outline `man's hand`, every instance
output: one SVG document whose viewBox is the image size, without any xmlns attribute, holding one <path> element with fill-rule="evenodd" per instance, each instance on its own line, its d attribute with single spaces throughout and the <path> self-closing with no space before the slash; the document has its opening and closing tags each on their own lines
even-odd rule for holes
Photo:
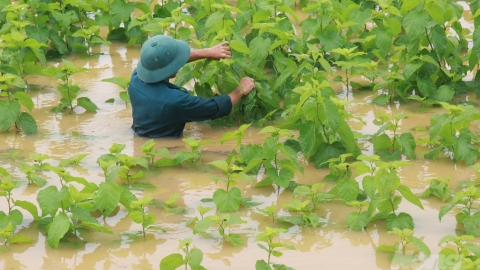
<svg viewBox="0 0 480 270">
<path fill-rule="evenodd" d="M 227 41 L 224 41 L 224 42 L 209 48 L 191 50 L 189 58 L 187 62 L 189 62 L 201 59 L 209 59 L 218 60 L 226 58 L 230 58 L 231 55 L 230 48 Z"/>
<path fill-rule="evenodd" d="M 208 57 L 209 59 L 218 60 L 225 58 L 230 58 L 231 55 L 230 48 L 227 41 L 225 41 L 208 49 Z"/>
<path fill-rule="evenodd" d="M 254 87 L 255 87 L 253 78 L 247 77 L 243 77 L 240 81 L 240 85 L 228 95 L 229 95 L 231 99 L 232 105 L 234 105 L 239 101 L 241 97 L 250 93 Z"/>
<path fill-rule="evenodd" d="M 254 81 L 254 79 L 249 77 L 242 77 L 240 81 L 240 85 L 239 87 L 242 91 L 243 95 L 246 95 L 250 93 L 253 88 L 255 88 Z"/>
</svg>

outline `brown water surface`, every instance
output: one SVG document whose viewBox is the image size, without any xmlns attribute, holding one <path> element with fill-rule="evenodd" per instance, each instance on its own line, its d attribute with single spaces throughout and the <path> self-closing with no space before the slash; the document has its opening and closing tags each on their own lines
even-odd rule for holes
<svg viewBox="0 0 480 270">
<path fill-rule="evenodd" d="M 237 247 L 223 241 L 216 231 L 212 230 L 212 239 L 193 234 L 191 227 L 186 226 L 187 221 L 198 215 L 197 206 L 214 206 L 214 203 L 202 203 L 200 199 L 211 197 L 220 184 L 216 185 L 210 177 L 220 173 L 203 171 L 201 165 L 222 158 L 234 147 L 234 141 L 219 144 L 222 135 L 237 128 L 214 129 L 203 123 L 189 123 L 184 136 L 216 142 L 202 148 L 204 152 L 201 161 L 193 168 L 166 168 L 148 175 L 146 181 L 156 186 L 156 190 L 134 191 L 138 197 L 151 196 L 156 200 L 165 200 L 173 193 L 182 193 L 179 204 L 187 209 L 186 215 L 167 214 L 160 208 L 150 207 L 149 211 L 157 216 L 156 224 L 166 229 L 167 233 L 149 233 L 144 241 L 143 237 L 132 241 L 120 233 L 140 231 L 141 227 L 130 220 L 123 206 L 117 214 L 100 222 L 113 231 L 113 235 L 81 231 L 82 246 L 62 242 L 57 249 L 49 249 L 44 231 L 37 229 L 37 224 L 28 213 L 24 212 L 24 221 L 17 233 L 31 238 L 33 243 L 0 247 L 0 269 L 157 269 L 161 258 L 177 251 L 178 239 L 192 238 L 195 246 L 204 252 L 203 265 L 208 269 L 254 269 L 256 260 L 267 259 L 267 253 L 256 245 L 255 236 L 267 226 L 279 226 L 254 208 L 241 208 L 238 215 L 248 223 L 232 227 L 232 232 L 239 233 L 245 240 L 245 244 Z M 29 153 L 44 153 L 52 157 L 45 161 L 55 165 L 61 160 L 83 153 L 89 154 L 79 165 L 69 169 L 72 175 L 83 177 L 98 184 L 103 181 L 103 173 L 95 159 L 107 152 L 113 142 L 126 144 L 125 154 L 142 156 L 140 146 L 148 140 L 135 136 L 131 130 L 131 107 L 119 99 L 120 87 L 100 80 L 117 76 L 129 77 L 138 60 L 139 46 L 126 48 L 124 44 L 114 43 L 109 46 L 95 47 L 93 53 L 99 57 L 82 57 L 75 55 L 67 58 L 78 66 L 87 67 L 89 71 L 74 75 L 74 81 L 86 91 L 81 94 L 88 97 L 101 108 L 96 114 L 84 112 L 79 108 L 73 113 L 53 113 L 48 111 L 59 103 L 59 95 L 55 88 L 57 81 L 39 76 L 26 78 L 30 84 L 39 85 L 41 89 L 29 91 L 35 103 L 33 114 L 39 127 L 39 134 L 27 136 L 16 132 L 14 128 L 0 135 L 0 166 L 4 167 L 23 184 L 15 190 L 14 199 L 35 202 L 39 188 L 29 184 L 17 167 L 21 159 L 31 164 Z M 375 247 L 396 242 L 396 236 L 387 233 L 384 222 L 375 222 L 362 232 L 356 232 L 346 228 L 346 216 L 355 209 L 338 202 L 331 202 L 319 207 L 317 213 L 325 220 L 325 225 L 316 228 L 291 226 L 277 238 L 281 242 L 295 246 L 296 250 L 282 250 L 285 255 L 271 260 L 297 269 L 400 269 L 389 261 L 386 253 L 375 252 Z M 411 131 L 416 138 L 429 136 L 426 131 L 413 131 L 415 127 L 428 127 L 431 115 L 444 112 L 438 108 L 422 113 L 415 112 L 422 107 L 416 101 L 409 104 L 396 102 L 384 107 L 373 106 L 370 101 L 378 94 L 367 91 L 346 91 L 337 84 L 338 96 L 349 100 L 348 111 L 365 122 L 350 120 L 351 126 L 360 133 L 371 135 L 379 129 L 373 123 L 375 112 L 385 112 L 393 116 L 403 111 L 415 114 L 401 121 L 400 131 Z M 439 249 L 437 243 L 444 235 L 455 234 L 456 222 L 452 212 L 438 222 L 438 211 L 443 204 L 436 198 L 422 199 L 425 211 L 405 201 L 401 203 L 399 211 L 410 213 L 414 219 L 416 236 L 422 238 L 432 251 L 432 257 L 421 263 L 413 265 L 411 269 L 436 269 Z M 402 182 L 419 195 L 427 188 L 429 179 L 450 175 L 452 189 L 461 181 L 475 180 L 475 170 L 455 163 L 447 157 L 441 157 L 436 161 L 420 159 L 429 150 L 421 145 L 416 152 L 419 159 L 400 170 Z M 288 214 L 281 206 L 292 198 L 292 193 L 271 188 L 253 188 L 252 184 L 237 183 L 244 197 L 252 197 L 254 201 L 262 202 L 260 209 L 276 203 L 278 216 Z M 296 176 L 298 182 L 306 184 L 318 183 L 329 172 L 324 169 L 320 170 L 304 162 L 305 174 Z M 181 140 L 156 139 L 156 148 L 169 147 L 173 151 L 187 150 Z M 259 128 L 250 127 L 243 143 L 263 144 L 264 136 L 257 135 Z M 365 154 L 372 154 L 372 145 L 362 140 L 360 146 Z M 47 175 L 49 184 L 59 185 L 58 177 L 51 172 Z M 6 211 L 7 205 L 1 197 L 0 210 Z M 109 98 L 115 98 L 114 104 L 104 102 Z M 333 185 L 327 182 L 326 191 Z M 21 150 L 15 157 L 15 149 Z"/>
</svg>

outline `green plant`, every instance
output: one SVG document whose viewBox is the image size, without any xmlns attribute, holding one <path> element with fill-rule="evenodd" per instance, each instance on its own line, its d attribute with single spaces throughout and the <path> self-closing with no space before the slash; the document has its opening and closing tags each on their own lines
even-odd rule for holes
<svg viewBox="0 0 480 270">
<path fill-rule="evenodd" d="M 188 158 L 184 159 L 185 160 L 190 160 L 192 164 L 200 160 L 201 156 L 201 152 L 199 149 L 201 146 L 209 144 L 214 144 L 214 142 L 208 141 L 199 141 L 192 137 L 189 137 L 191 138 L 186 138 L 181 140 L 186 143 L 191 150 L 192 151 L 188 153 Z"/>
<path fill-rule="evenodd" d="M 90 112 L 96 112 L 98 108 L 88 97 L 84 97 L 76 98 L 81 90 L 81 88 L 77 85 L 72 82 L 71 76 L 76 73 L 83 72 L 87 70 L 86 68 L 80 68 L 76 66 L 71 62 L 63 59 L 63 65 L 55 67 L 51 66 L 44 70 L 44 75 L 50 77 L 54 77 L 63 81 L 57 85 L 57 90 L 60 92 L 61 96 L 60 104 L 51 110 L 56 113 L 70 109 L 70 113 L 73 112 L 74 107 L 73 103 L 76 99 L 76 106 L 79 106 Z"/>
<path fill-rule="evenodd" d="M 130 185 L 134 184 L 138 182 L 138 180 L 132 182 L 132 180 L 139 179 L 144 177 L 144 170 L 137 170 L 135 169 L 138 165 L 146 170 L 150 169 L 149 168 L 148 160 L 143 157 L 139 157 L 131 156 L 121 153 L 126 146 L 125 144 L 121 144 L 113 143 L 109 150 L 110 153 L 101 155 L 97 160 L 97 163 L 101 166 L 107 181 L 111 181 L 118 175 L 119 177 L 127 180 L 127 184 Z"/>
<path fill-rule="evenodd" d="M 429 140 L 419 140 L 420 143 L 425 143 L 434 148 L 423 156 L 428 159 L 436 159 L 439 155 L 441 151 L 445 151 L 448 155 L 456 161 L 464 160 L 467 166 L 472 166 L 478 156 L 478 147 L 474 144 L 476 140 L 476 136 L 469 130 L 470 124 L 474 121 L 480 119 L 480 112 L 471 105 L 453 105 L 443 102 L 438 102 L 447 112 L 443 114 L 435 114 L 430 120 L 431 126 L 429 132 Z"/>
<path fill-rule="evenodd" d="M 271 263 L 270 259 L 272 255 L 276 257 L 279 257 L 283 255 L 283 253 L 275 249 L 282 248 L 286 248 L 292 250 L 296 249 L 291 245 L 283 244 L 278 242 L 274 242 L 273 238 L 280 233 L 288 231 L 280 228 L 274 228 L 266 227 L 264 232 L 257 234 L 254 241 L 261 242 L 265 242 L 268 247 L 260 243 L 256 243 L 259 247 L 268 252 L 268 257 L 267 261 L 263 260 L 257 260 L 255 266 L 256 270 L 284 269 L 288 270 L 289 269 L 293 269 L 282 264 Z"/>
<path fill-rule="evenodd" d="M 194 226 L 193 232 L 196 234 L 198 233 L 205 234 L 208 229 L 216 224 L 218 227 L 218 232 L 222 238 L 230 243 L 235 246 L 240 245 L 244 243 L 244 241 L 239 234 L 229 232 L 227 231 L 231 230 L 229 226 L 237 224 L 247 223 L 247 222 L 236 216 L 228 214 L 224 214 L 220 215 L 216 215 L 203 217 L 202 219 L 197 221 Z M 204 214 L 206 213 L 204 210 Z"/>
<path fill-rule="evenodd" d="M 156 220 L 156 216 L 153 214 L 147 214 L 147 208 L 148 204 L 152 201 L 152 197 L 146 197 L 136 201 L 132 201 L 130 205 L 131 209 L 128 216 L 136 223 L 142 225 L 142 230 L 136 234 L 128 235 L 133 237 L 141 235 L 145 238 L 147 231 L 159 231 L 166 232 L 166 230 L 158 226 L 153 225 Z"/>
<path fill-rule="evenodd" d="M 293 89 L 287 102 L 288 107 L 282 115 L 287 123 L 283 128 L 286 128 L 299 130 L 298 143 L 301 150 L 308 160 L 312 160 L 317 168 L 325 166 L 325 162 L 331 158 L 335 158 L 342 154 L 351 153 L 354 157 L 362 153 L 356 143 L 354 133 L 346 121 L 346 119 L 354 117 L 344 109 L 347 102 L 334 97 L 330 83 L 325 79 L 319 81 L 315 80 L 306 83 Z"/>
<path fill-rule="evenodd" d="M 411 243 L 417 250 L 428 258 L 430 256 L 431 252 L 428 246 L 419 238 L 413 236 L 413 231 L 407 228 L 402 230 L 395 227 L 394 226 L 393 230 L 388 232 L 390 234 L 395 234 L 400 238 L 400 242 L 398 242 L 393 245 L 381 245 L 376 248 L 376 251 L 383 252 L 390 252 L 389 259 L 398 264 L 403 265 L 408 265 L 413 263 L 419 260 L 418 256 L 406 253 L 407 245 Z"/>
<path fill-rule="evenodd" d="M 35 167 L 23 162 L 19 165 L 20 170 L 25 174 L 29 182 L 29 184 L 34 183 L 38 186 L 41 187 L 42 187 L 47 183 L 46 179 L 39 175 L 39 174 L 35 168 Z"/>
<path fill-rule="evenodd" d="M 330 51 L 337 54 L 338 54 L 344 57 L 344 60 L 338 60 L 333 63 L 340 66 L 345 74 L 344 79 L 340 76 L 337 76 L 335 79 L 342 82 L 346 86 L 348 91 L 349 89 L 351 77 L 358 74 L 362 74 L 363 70 L 367 67 L 371 66 L 369 61 L 367 59 L 359 57 L 366 53 L 359 51 L 353 52 L 359 48 L 353 47 L 351 48 L 337 48 Z M 340 59 L 340 57 L 337 58 Z"/>
<path fill-rule="evenodd" d="M 122 100 L 127 104 L 131 103 L 128 93 L 128 90 L 127 92 L 130 82 L 130 78 L 118 77 L 115 77 L 111 78 L 103 79 L 102 82 L 109 82 L 117 85 L 122 88 L 122 90 L 119 95 L 121 99 Z M 109 99 L 111 100 L 107 100 L 106 102 L 113 102 L 113 99 Z"/>
<path fill-rule="evenodd" d="M 358 183 L 354 180 L 346 180 L 340 186 L 340 181 L 337 185 L 330 193 L 337 194 L 339 198 L 360 210 L 358 215 L 354 213 L 348 217 L 348 224 L 352 224 L 352 229 L 359 229 L 364 227 L 369 223 L 376 220 L 385 219 L 386 221 L 387 230 L 391 230 L 395 227 L 401 229 L 408 228 L 413 230 L 414 226 L 412 217 L 407 213 L 395 213 L 403 198 L 422 209 L 424 208 L 418 196 L 414 194 L 409 188 L 401 183 L 397 171 L 401 166 L 411 165 L 411 163 L 406 161 L 396 161 L 388 163 L 381 161 L 379 155 L 367 156 L 362 154 L 357 158 L 359 161 L 352 163 L 351 167 L 356 169 L 356 174 L 361 175 L 367 173 L 362 180 L 363 193 L 360 191 Z M 364 204 L 353 202 L 368 198 L 370 198 L 367 212 L 362 212 Z M 358 196 L 361 192 L 363 196 Z M 375 213 L 376 209 L 379 212 Z M 365 162 L 370 164 L 368 166 Z"/>
<path fill-rule="evenodd" d="M 480 212 L 477 212 L 477 207 L 475 207 L 475 203 L 477 202 L 480 197 L 480 189 L 476 187 L 476 182 L 467 182 L 465 187 L 461 190 L 455 193 L 452 200 L 450 204 L 442 206 L 439 213 L 439 220 L 441 221 L 442 217 L 450 211 L 457 205 L 461 206 L 461 212 L 457 213 L 455 217 L 457 222 L 464 225 L 466 230 L 467 234 L 475 236 L 480 235 Z"/>
<path fill-rule="evenodd" d="M 448 177 L 433 179 L 429 180 L 430 184 L 428 188 L 426 189 L 422 195 L 424 197 L 428 197 L 432 195 L 436 196 L 444 202 L 449 200 L 452 198 L 453 194 L 453 190 L 448 187 L 450 182 L 451 176 L 446 176 Z"/>
<path fill-rule="evenodd" d="M 402 120 L 413 115 L 404 113 L 396 114 L 392 121 L 387 114 L 381 113 L 377 113 L 376 118 L 373 123 L 378 126 L 380 126 L 379 130 L 372 136 L 372 140 L 375 153 L 385 160 L 391 160 L 400 159 L 402 154 L 411 159 L 416 159 L 415 151 L 416 145 L 413 135 L 409 132 L 398 134 L 399 125 Z M 392 139 L 386 132 L 393 132 Z"/>
<path fill-rule="evenodd" d="M 161 207 L 168 213 L 181 214 L 186 213 L 186 209 L 180 206 L 176 205 L 175 204 L 180 197 L 181 197 L 181 193 L 172 193 L 167 200 L 163 201 L 156 202 L 155 205 L 157 205 Z"/>
<path fill-rule="evenodd" d="M 189 246 L 193 243 L 191 238 L 186 238 L 188 239 L 179 240 L 179 244 L 178 249 L 181 249 L 185 254 L 185 258 L 179 253 L 174 253 L 167 256 L 162 259 L 159 266 L 161 270 L 174 270 L 184 265 L 187 270 L 189 265 L 192 270 L 206 269 L 201 265 L 203 258 L 203 252 L 199 249 L 194 247 L 192 248 Z"/>
<path fill-rule="evenodd" d="M 15 230 L 23 221 L 23 214 L 18 209 L 14 209 L 14 207 L 18 207 L 28 211 L 37 222 L 39 220 L 37 207 L 33 204 L 31 202 L 14 199 L 12 191 L 16 188 L 20 186 L 19 182 L 13 180 L 9 173 L 4 168 L 0 167 L 0 197 L 6 197 L 8 212 L 0 211 L 0 240 L 2 240 L 5 245 L 9 244 L 31 242 L 32 240 L 24 236 L 19 235 L 15 235 Z"/>
<path fill-rule="evenodd" d="M 464 235 L 460 236 L 452 235 L 447 235 L 440 240 L 438 244 L 440 246 L 446 243 L 454 243 L 456 250 L 449 247 L 443 247 L 439 254 L 439 260 L 438 265 L 439 269 L 443 270 L 456 269 L 473 269 L 477 268 L 480 263 L 480 247 L 473 243 L 467 242 L 475 239 L 475 237 L 470 235 Z"/>
<path fill-rule="evenodd" d="M 35 119 L 28 113 L 21 111 L 21 105 L 30 111 L 32 111 L 34 104 L 31 97 L 26 93 L 20 90 L 15 91 L 11 88 L 14 86 L 18 88 L 25 88 L 25 83 L 22 78 L 17 75 L 11 74 L 2 74 L 0 71 L 0 97 L 7 95 L 7 100 L 0 100 L 0 131 L 5 132 L 14 124 L 17 130 L 22 130 L 28 134 L 36 133 L 38 129 Z M 5 90 L 5 93 L 1 92 Z"/>
<path fill-rule="evenodd" d="M 85 229 L 113 234 L 108 228 L 98 223 L 97 219 L 91 216 L 90 212 L 94 211 L 96 205 L 92 202 L 93 194 L 95 187 L 88 183 L 85 179 L 64 174 L 64 180 L 70 184 L 63 183 L 60 190 L 55 186 L 50 186 L 39 191 L 37 195 L 37 200 L 42 213 L 39 227 L 47 230 L 47 241 L 50 247 L 57 248 L 59 244 L 60 240 L 67 241 L 69 240 L 68 236 L 72 235 L 78 241 L 78 230 Z M 76 182 L 91 188 L 85 188 L 80 191 L 73 185 L 69 182 Z"/>
<path fill-rule="evenodd" d="M 276 218 L 275 214 L 276 210 L 276 205 L 274 204 L 270 205 L 272 206 L 268 206 L 262 209 L 258 208 L 257 209 L 257 210 L 271 218 L 272 218 L 272 222 L 275 222 Z"/>
<path fill-rule="evenodd" d="M 250 182 L 254 182 L 254 178 L 248 175 L 243 172 L 243 168 L 231 163 L 232 161 L 232 157 L 230 154 L 227 158 L 227 161 L 219 160 L 208 163 L 222 170 L 222 172 L 228 177 L 211 177 L 217 184 L 219 180 L 227 183 L 226 189 L 221 188 L 216 190 L 213 195 L 213 200 L 217 207 L 220 212 L 232 212 L 237 211 L 240 206 L 243 202 L 247 202 L 246 198 L 242 198 L 242 194 L 239 188 L 235 187 L 231 188 L 230 185 L 235 185 L 237 179 L 242 179 Z"/>
<path fill-rule="evenodd" d="M 276 184 L 277 186 L 285 189 L 289 187 L 293 181 L 295 171 L 299 171 L 303 174 L 303 169 L 300 165 L 297 154 L 287 143 L 283 142 L 284 137 L 294 142 L 294 136 L 290 130 L 283 129 L 272 126 L 267 126 L 260 131 L 259 134 L 270 133 L 271 135 L 265 138 L 262 149 L 263 155 L 259 158 L 254 159 L 250 162 L 245 170 L 247 172 L 255 166 L 261 163 L 266 172 L 266 177 L 256 184 L 256 187 L 261 187 Z"/>
<path fill-rule="evenodd" d="M 76 45 L 75 50 L 77 52 L 87 52 L 90 56 L 91 54 L 91 48 L 92 46 L 101 44 L 103 45 L 107 45 L 111 44 L 111 42 L 103 40 L 104 39 L 99 36 L 100 31 L 100 27 L 98 25 L 94 25 L 87 28 L 83 28 L 76 30 L 71 37 L 75 38 L 76 37 L 83 38 L 82 42 L 78 42 L 74 44 Z"/>
</svg>

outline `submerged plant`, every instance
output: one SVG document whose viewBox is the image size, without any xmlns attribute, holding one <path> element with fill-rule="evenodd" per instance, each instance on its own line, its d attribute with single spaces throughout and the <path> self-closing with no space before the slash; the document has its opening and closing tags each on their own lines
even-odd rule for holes
<svg viewBox="0 0 480 270">
<path fill-rule="evenodd" d="M 380 126 L 379 130 L 372 136 L 372 140 L 375 153 L 385 160 L 398 160 L 403 155 L 411 159 L 416 159 L 415 151 L 416 147 L 416 143 L 413 135 L 409 132 L 405 132 L 400 135 L 398 131 L 401 120 L 411 116 L 411 114 L 400 113 L 395 115 L 394 119 L 390 120 L 389 115 L 382 113 L 377 113 L 376 118 L 373 123 L 378 126 Z M 387 132 L 393 132 L 392 139 Z"/>
<path fill-rule="evenodd" d="M 257 242 L 257 245 L 268 253 L 268 257 L 267 261 L 263 260 L 257 260 L 255 266 L 255 270 L 287 269 L 285 270 L 293 269 L 282 264 L 276 264 L 271 261 L 271 256 L 278 257 L 282 256 L 284 254 L 276 249 L 281 248 L 286 248 L 292 250 L 296 249 L 291 245 L 283 244 L 279 242 L 274 242 L 274 237 L 280 233 L 288 231 L 280 228 L 274 228 L 266 227 L 264 232 L 257 234 L 254 240 L 258 242 L 263 242 L 267 244 L 267 246 Z"/>
<path fill-rule="evenodd" d="M 117 85 L 122 88 L 122 90 L 119 95 L 121 99 L 122 100 L 127 104 L 131 103 L 130 98 L 127 91 L 130 83 L 130 79 L 129 78 L 119 77 L 115 77 L 111 78 L 103 79 L 102 82 L 109 82 Z M 113 99 L 110 101 L 113 102 Z"/>
<path fill-rule="evenodd" d="M 147 214 L 147 208 L 148 204 L 152 201 L 152 197 L 147 197 L 131 202 L 130 206 L 131 210 L 128 216 L 136 223 L 142 225 L 142 230 L 136 235 L 141 235 L 145 238 L 147 231 L 159 231 L 166 232 L 166 230 L 161 227 L 153 225 L 156 220 L 156 216 L 153 214 Z M 135 236 L 135 234 L 132 235 Z"/>
<path fill-rule="evenodd" d="M 447 243 L 451 243 L 455 245 L 456 250 L 449 247 L 443 247 L 439 254 L 438 268 L 441 270 L 460 269 L 476 269 L 480 264 L 480 247 L 476 244 L 468 242 L 475 240 L 475 237 L 470 235 L 464 235 L 460 236 L 452 235 L 448 235 L 439 240 L 438 246 Z"/>
<path fill-rule="evenodd" d="M 234 215 L 226 214 L 219 215 L 206 216 L 196 222 L 193 230 L 194 234 L 199 233 L 209 235 L 206 231 L 212 226 L 217 225 L 218 227 L 218 232 L 223 239 L 229 242 L 234 246 L 243 244 L 244 241 L 239 234 L 229 232 L 231 225 L 247 223 L 247 222 L 238 217 Z"/>
<path fill-rule="evenodd" d="M 476 188 L 477 182 L 469 182 L 471 183 L 466 183 L 466 187 L 459 191 L 455 193 L 452 200 L 450 204 L 442 206 L 439 213 L 439 220 L 441 221 L 442 218 L 457 205 L 461 207 L 459 211 L 455 216 L 457 222 L 465 226 L 466 234 L 475 236 L 480 235 L 480 212 L 478 212 L 478 208 L 476 205 L 480 197 L 480 188 Z"/>
<path fill-rule="evenodd" d="M 38 130 L 36 122 L 34 118 L 29 113 L 21 111 L 21 106 L 25 107 L 27 110 L 32 111 L 34 104 L 31 97 L 26 93 L 21 90 L 13 91 L 11 87 L 25 88 L 25 82 L 18 75 L 10 74 L 2 74 L 0 71 L 0 97 L 7 96 L 7 100 L 0 99 L 0 132 L 6 132 L 13 124 L 17 130 L 22 130 L 28 134 L 36 133 Z"/>
<path fill-rule="evenodd" d="M 56 113 L 64 111 L 69 108 L 72 113 L 75 106 L 74 106 L 73 102 L 76 101 L 76 106 L 79 106 L 90 112 L 96 112 L 98 108 L 88 97 L 84 97 L 76 98 L 81 90 L 79 86 L 73 83 L 71 77 L 73 74 L 83 72 L 87 70 L 86 68 L 80 68 L 76 66 L 71 62 L 63 59 L 63 65 L 55 67 L 51 66 L 45 69 L 44 72 L 44 76 L 54 77 L 63 81 L 57 85 L 57 89 L 60 92 L 61 96 L 60 104 L 51 110 Z"/>
<path fill-rule="evenodd" d="M 15 200 L 12 192 L 15 188 L 19 187 L 20 183 L 13 180 L 11 176 L 4 168 L 0 167 L 0 197 L 5 197 L 7 204 L 7 212 L 0 211 L 0 240 L 2 240 L 5 245 L 9 244 L 31 242 L 31 239 L 20 235 L 15 235 L 16 228 L 23 222 L 23 214 L 19 210 L 13 208 L 18 207 L 28 211 L 37 222 L 39 220 L 37 207 L 31 202 L 19 200 Z"/>
<path fill-rule="evenodd" d="M 161 270 L 174 270 L 179 268 L 179 267 L 184 265 L 186 270 L 187 270 L 189 265 L 191 270 L 202 269 L 206 269 L 201 265 L 203 258 L 203 253 L 199 248 L 191 247 L 192 241 L 191 237 L 186 239 L 179 240 L 179 244 L 178 249 L 181 249 L 185 254 L 185 258 L 179 253 L 174 253 L 167 256 L 162 259 L 159 266 Z"/>
<path fill-rule="evenodd" d="M 390 234 L 395 234 L 400 238 L 400 242 L 398 242 L 393 245 L 381 245 L 376 248 L 376 251 L 383 252 L 390 252 L 389 259 L 396 263 L 400 265 L 408 265 L 413 263 L 419 261 L 418 255 L 413 255 L 406 252 L 407 245 L 411 244 L 421 253 L 426 257 L 430 257 L 431 252 L 428 246 L 419 238 L 413 236 L 413 231 L 407 228 L 402 230 L 395 227 L 394 226 L 393 230 L 388 232 Z"/>
</svg>

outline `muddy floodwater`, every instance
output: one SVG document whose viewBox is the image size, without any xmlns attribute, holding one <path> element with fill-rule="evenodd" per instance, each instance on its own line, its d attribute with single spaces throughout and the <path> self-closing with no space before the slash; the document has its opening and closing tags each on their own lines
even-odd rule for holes
<svg viewBox="0 0 480 270">
<path fill-rule="evenodd" d="M 151 196 L 158 201 L 165 201 L 172 193 L 182 193 L 177 204 L 187 209 L 185 214 L 169 214 L 159 207 L 150 206 L 149 211 L 157 216 L 156 225 L 166 228 L 167 232 L 149 232 L 145 238 L 130 239 L 121 234 L 141 231 L 141 225 L 133 223 L 123 207 L 114 215 L 98 221 L 111 230 L 113 234 L 80 231 L 80 243 L 61 243 L 56 250 L 47 245 L 45 230 L 39 229 L 30 214 L 24 211 L 24 221 L 17 229 L 17 234 L 29 237 L 34 242 L 0 247 L 0 269 L 157 269 L 162 258 L 177 251 L 179 239 L 193 238 L 193 245 L 205 253 L 202 265 L 208 269 L 255 269 L 255 262 L 267 258 L 267 253 L 256 244 L 255 236 L 267 227 L 284 226 L 288 230 L 278 236 L 277 241 L 295 246 L 295 250 L 281 250 L 284 254 L 280 258 L 272 257 L 273 262 L 282 263 L 295 269 L 401 269 L 388 259 L 388 254 L 374 251 L 380 245 L 391 245 L 397 241 L 397 236 L 387 233 L 384 221 L 373 222 L 362 232 L 353 231 L 346 226 L 346 216 L 355 209 L 335 200 L 319 207 L 316 212 L 322 217 L 323 225 L 315 228 L 272 223 L 271 219 L 254 208 L 241 207 L 237 215 L 248 222 L 231 227 L 230 231 L 240 234 L 245 241 L 245 245 L 235 246 L 223 241 L 217 231 L 211 230 L 212 237 L 208 238 L 193 234 L 192 226 L 187 226 L 188 221 L 198 216 L 197 205 L 214 207 L 214 202 L 202 202 L 201 198 L 211 198 L 218 187 L 224 187 L 223 183 L 215 184 L 210 176 L 220 176 L 219 172 L 203 166 L 211 161 L 225 158 L 235 145 L 234 139 L 220 145 L 221 136 L 238 128 L 212 128 L 206 123 L 188 123 L 183 136 L 216 143 L 202 147 L 202 159 L 193 167 L 173 167 L 147 172 L 144 180 L 156 188 L 133 191 L 137 197 Z M 15 127 L 0 135 L 0 166 L 8 170 L 21 185 L 13 194 L 14 199 L 35 202 L 40 187 L 28 185 L 28 181 L 18 168 L 20 162 L 34 163 L 29 156 L 33 153 L 48 154 L 51 158 L 45 161 L 57 166 L 60 160 L 84 153 L 89 155 L 77 165 L 67 169 L 71 174 L 99 184 L 104 180 L 103 172 L 96 162 L 97 157 L 107 153 L 113 143 L 126 144 L 123 153 L 133 156 L 142 156 L 141 146 L 148 140 L 132 134 L 131 108 L 119 98 L 120 88 L 101 79 L 116 77 L 129 77 L 138 62 L 140 46 L 127 48 L 122 42 L 106 46 L 94 47 L 92 57 L 73 55 L 66 58 L 77 66 L 88 68 L 87 72 L 74 74 L 74 82 L 85 90 L 80 96 L 88 96 L 99 108 L 98 113 L 88 113 L 77 107 L 74 113 L 53 113 L 48 111 L 59 103 L 60 96 L 56 88 L 57 80 L 39 76 L 26 77 L 29 83 L 37 87 L 29 91 L 35 104 L 32 114 L 40 128 L 35 136 L 16 133 Z M 429 126 L 431 115 L 445 112 L 439 108 L 422 108 L 418 102 L 396 102 L 381 108 L 370 103 L 379 94 L 366 90 L 347 91 L 336 84 L 338 96 L 349 101 L 347 110 L 365 122 L 350 120 L 350 125 L 358 132 L 371 135 L 379 129 L 373 123 L 375 112 L 385 112 L 392 116 L 402 112 L 414 114 L 401 122 L 400 131 L 410 131 L 417 138 L 428 138 L 428 132 L 414 129 Z M 456 233 L 455 211 L 451 211 L 439 222 L 438 215 L 440 207 L 446 204 L 435 198 L 421 198 L 424 211 L 404 200 L 400 205 L 399 211 L 409 213 L 413 218 L 415 225 L 415 235 L 423 240 L 433 252 L 431 257 L 411 266 L 410 269 L 437 269 L 439 247 L 438 242 L 442 237 Z M 402 183 L 410 187 L 415 194 L 421 194 L 427 187 L 431 178 L 451 176 L 450 187 L 457 190 L 460 182 L 476 180 L 476 170 L 467 167 L 462 163 L 456 164 L 449 158 L 442 155 L 435 161 L 421 158 L 429 149 L 425 146 L 418 146 L 416 152 L 418 159 L 399 171 Z M 239 181 L 237 185 L 242 191 L 242 197 L 250 197 L 261 204 L 258 209 L 276 204 L 277 216 L 289 213 L 281 206 L 292 199 L 292 191 L 278 190 L 272 187 L 255 188 L 253 184 Z M 294 176 L 301 185 L 319 183 L 327 173 L 328 169 L 316 169 L 313 165 L 300 158 L 306 172 Z M 188 150 L 180 139 L 155 139 L 156 148 L 168 147 L 172 153 Z M 247 131 L 243 143 L 262 144 L 265 136 L 257 134 L 261 129 L 252 125 Z M 373 154 L 372 144 L 360 139 L 359 144 L 364 154 Z M 60 185 L 58 175 L 46 173 L 48 185 Z M 6 201 L 0 196 L 0 210 L 7 211 Z M 458 97 L 462 100 L 476 101 L 475 95 Z M 471 129 L 476 133 L 479 123 L 475 122 Z M 327 183 L 326 190 L 332 187 L 333 183 Z M 114 103 L 104 102 L 113 97 Z"/>
</svg>

